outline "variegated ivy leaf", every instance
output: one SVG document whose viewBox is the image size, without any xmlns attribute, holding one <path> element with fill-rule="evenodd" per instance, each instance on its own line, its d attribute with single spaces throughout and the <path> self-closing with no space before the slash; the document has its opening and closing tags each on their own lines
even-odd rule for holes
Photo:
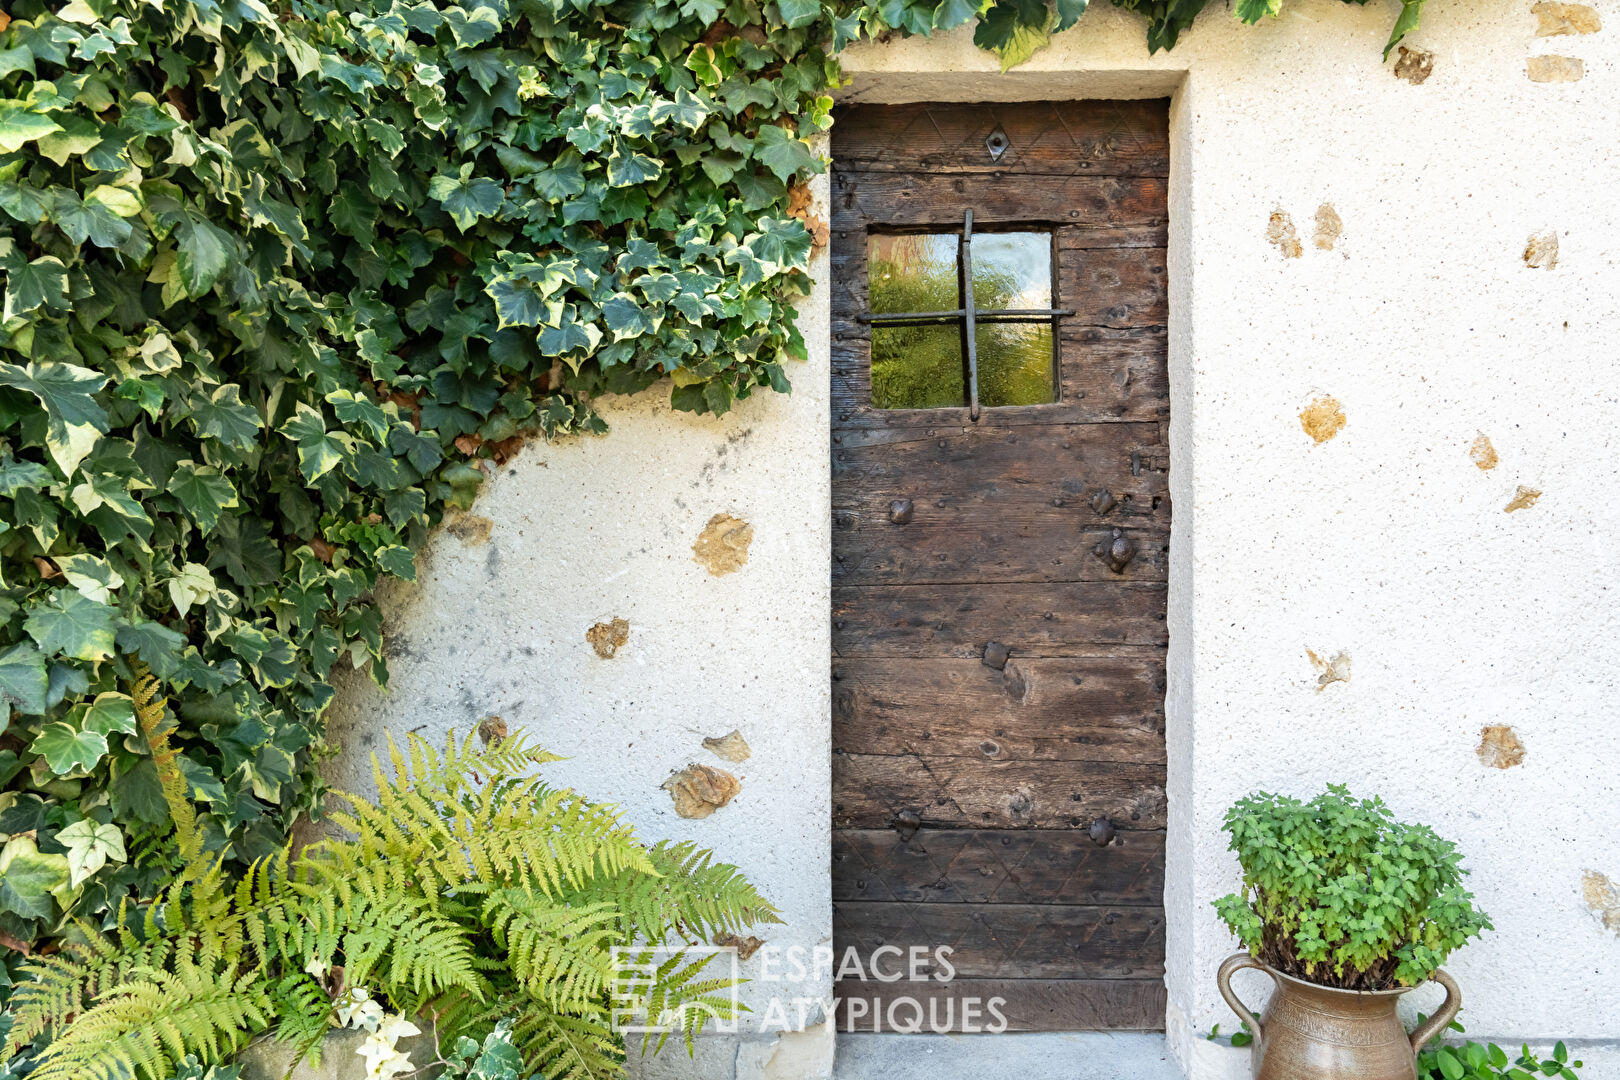
<svg viewBox="0 0 1620 1080">
<path fill-rule="evenodd" d="M 69 363 L 29 361 L 22 366 L 0 360 L 0 383 L 32 394 L 45 409 L 47 417 L 46 446 L 64 474 L 70 477 L 101 435 L 109 430 L 109 420 L 105 411 L 92 395 L 108 382 L 107 376 Z"/>
<path fill-rule="evenodd" d="M 106 735 L 96 731 L 76 728 L 68 722 L 56 721 L 45 725 L 29 747 L 31 752 L 44 758 L 52 772 L 67 779 L 88 774 L 108 751 Z"/>
<path fill-rule="evenodd" d="M 186 563 L 167 583 L 168 592 L 176 612 L 183 616 L 193 604 L 199 604 L 214 597 L 218 591 L 218 587 L 207 567 L 196 563 Z"/>
<path fill-rule="evenodd" d="M 54 560 L 68 582 L 84 596 L 99 603 L 108 604 L 112 602 L 112 592 L 124 584 L 124 578 L 103 558 L 82 553 L 71 555 L 57 556 Z"/>
<path fill-rule="evenodd" d="M 111 657 L 114 646 L 114 608 L 91 599 L 71 587 L 52 589 L 48 596 L 29 605 L 24 629 L 47 655 L 58 654 L 81 660 L 95 661 Z"/>
<path fill-rule="evenodd" d="M 67 848 L 67 860 L 70 873 L 69 887 L 76 888 L 87 878 L 102 868 L 109 861 L 124 862 L 126 858 L 123 834 L 116 825 L 99 823 L 88 818 L 73 823 L 57 833 L 56 840 Z"/>
</svg>

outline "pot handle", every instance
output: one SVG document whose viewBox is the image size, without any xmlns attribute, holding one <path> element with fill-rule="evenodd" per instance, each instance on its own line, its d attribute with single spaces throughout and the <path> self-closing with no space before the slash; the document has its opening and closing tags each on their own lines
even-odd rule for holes
<svg viewBox="0 0 1620 1080">
<path fill-rule="evenodd" d="M 1222 996 L 1244 1024 L 1248 1025 L 1253 1035 L 1256 1047 L 1263 1042 L 1263 1033 L 1260 1022 L 1247 1010 L 1230 985 L 1231 976 L 1240 969 L 1251 968 L 1260 971 L 1275 979 L 1270 970 L 1246 952 L 1241 952 L 1233 955 L 1223 962 L 1217 973 L 1217 983 Z M 1453 1009 L 1446 1017 L 1447 1022 L 1456 1013 Z M 1436 972 L 1436 978 L 1442 973 Z"/>
<path fill-rule="evenodd" d="M 1432 1039 L 1447 1027 L 1459 1012 L 1461 1005 L 1461 996 L 1460 989 L 1454 980 L 1443 970 L 1437 968 L 1430 978 L 1444 987 L 1446 991 L 1446 997 L 1437 1011 L 1411 1034 L 1410 1039 L 1414 1057 Z"/>
</svg>

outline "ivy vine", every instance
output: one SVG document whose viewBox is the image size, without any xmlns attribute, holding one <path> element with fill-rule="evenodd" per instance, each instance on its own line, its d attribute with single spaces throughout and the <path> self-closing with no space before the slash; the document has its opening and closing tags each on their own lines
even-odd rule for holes
<svg viewBox="0 0 1620 1080">
<path fill-rule="evenodd" d="M 887 0 L 865 6 L 807 0 L 143 0 L 13 0 L 0 19 L 0 866 L 0 998 L 17 955 L 68 931 L 70 916 L 104 924 L 123 898 L 152 896 L 174 870 L 173 822 L 127 691 L 137 662 L 150 666 L 173 703 L 166 727 L 208 847 L 236 868 L 280 848 L 298 816 L 318 813 L 329 673 L 343 663 L 387 677 L 375 588 L 381 577 L 413 578 L 413 554 L 447 510 L 471 506 L 486 472 L 534 436 L 605 429 L 591 401 L 669 379 L 675 408 L 721 414 L 760 387 L 788 391 L 788 361 L 804 349 L 793 319 L 821 223 L 810 217 L 806 180 L 823 167 L 808 139 L 829 127 L 838 47 L 876 32 L 927 33 L 977 20 L 976 40 L 1013 64 L 1079 17 L 1086 0 Z M 1114 0 L 1148 17 L 1150 48 L 1171 47 L 1206 0 Z M 1276 13 L 1278 0 L 1238 0 L 1245 20 Z M 1395 38 L 1407 30 L 1422 0 L 1406 0 Z"/>
</svg>

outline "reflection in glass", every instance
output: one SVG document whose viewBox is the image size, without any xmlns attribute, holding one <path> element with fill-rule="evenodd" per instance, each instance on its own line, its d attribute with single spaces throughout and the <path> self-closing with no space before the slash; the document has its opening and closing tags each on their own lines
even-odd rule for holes
<svg viewBox="0 0 1620 1080">
<path fill-rule="evenodd" d="M 917 313 L 955 310 L 961 306 L 957 257 L 959 238 L 953 234 L 915 234 L 911 235 L 872 235 L 869 241 L 868 268 L 871 311 L 875 314 Z"/>
<path fill-rule="evenodd" d="M 961 330 L 959 325 L 928 325 L 904 327 L 873 326 L 872 330 L 871 371 L 871 400 L 874 407 L 882 409 L 911 409 L 961 407 L 967 404 L 965 372 L 961 348 Z"/>
<path fill-rule="evenodd" d="M 981 309 L 1046 309 L 1051 307 L 1051 235 L 1047 233 L 975 233 L 971 241 L 975 305 Z"/>
<path fill-rule="evenodd" d="M 1048 321 L 1043 323 L 1002 323 L 980 324 L 976 329 L 980 403 L 985 407 L 1045 404 L 1054 402 L 1054 361 L 1052 323 Z"/>
</svg>

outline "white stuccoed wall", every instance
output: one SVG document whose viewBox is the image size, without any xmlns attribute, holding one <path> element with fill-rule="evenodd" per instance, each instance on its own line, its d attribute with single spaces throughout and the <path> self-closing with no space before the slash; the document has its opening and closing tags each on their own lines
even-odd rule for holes
<svg viewBox="0 0 1620 1080">
<path fill-rule="evenodd" d="M 646 839 L 691 839 L 738 865 L 780 910 L 784 924 L 755 930 L 777 949 L 830 947 L 830 478 L 827 349 L 818 345 L 807 362 L 790 364 L 791 396 L 760 389 L 722 419 L 673 412 L 665 383 L 642 395 L 601 401 L 609 435 L 534 442 L 486 483 L 469 519 L 440 530 L 418 565 L 418 585 L 399 589 L 385 602 L 390 679 L 386 694 L 356 676 L 344 680 L 330 716 L 328 737 L 345 751 L 327 772 L 339 788 L 370 789 L 369 754 L 386 749 L 383 732 L 415 732 L 440 744 L 450 728 L 463 734 L 491 713 L 570 760 L 546 768 L 545 775 L 596 800 L 618 803 Z M 674 1043 L 651 1073 L 705 1078 L 823 1076 L 832 1057 L 831 1034 L 811 1011 L 808 1032 L 780 1040 L 707 1039 L 692 1065 Z M 691 762 L 723 768 L 741 779 L 741 794 L 704 820 L 681 819 L 661 783 Z M 747 521 L 755 530 L 745 567 L 717 577 L 695 561 L 692 546 L 712 516 L 725 513 Z M 828 289 L 820 282 L 800 306 L 800 329 L 811 342 L 826 342 Z M 629 638 L 612 659 L 600 659 L 585 638 L 589 627 L 618 617 L 629 621 Z M 729 763 L 701 747 L 702 739 L 736 730 L 752 745 L 748 761 Z M 831 977 L 772 985 L 778 995 L 826 998 Z M 758 981 L 763 953 L 741 967 L 744 976 Z M 765 1017 L 760 994 L 744 993 L 757 1010 L 753 1026 Z M 825 216 L 825 177 L 814 186 Z"/>
<path fill-rule="evenodd" d="M 1169 1036 L 1193 1080 L 1236 1074 L 1242 1058 L 1196 1039 L 1214 1023 L 1233 1026 L 1212 977 L 1232 943 L 1208 906 L 1238 880 L 1218 826 L 1226 805 L 1254 787 L 1306 795 L 1341 780 L 1459 841 L 1496 930 L 1447 964 L 1463 986 L 1471 1036 L 1586 1040 L 1584 1080 L 1620 1079 L 1620 999 L 1620 938 L 1582 894 L 1588 870 L 1620 880 L 1620 687 L 1613 643 L 1620 635 L 1620 196 L 1620 2 L 1599 0 L 1600 34 L 1538 38 L 1529 0 L 1431 0 L 1413 44 L 1436 52 L 1433 76 L 1411 86 L 1378 60 L 1396 4 L 1288 0 L 1282 19 L 1245 29 L 1216 4 L 1172 53 L 1147 57 L 1140 20 L 1098 2 L 1075 29 L 1007 76 L 962 33 L 849 49 L 847 99 L 877 101 L 1172 96 L 1172 478 L 1177 523 L 1172 552 L 1170 699 Z M 334 709 L 332 735 L 354 756 L 384 729 L 437 734 L 495 711 L 572 758 L 555 777 L 622 806 L 649 835 L 693 837 L 740 865 L 782 906 L 787 924 L 765 934 L 777 945 L 828 941 L 828 505 L 826 291 L 805 305 L 811 361 L 792 368 L 793 396 L 758 395 L 721 421 L 669 413 L 661 391 L 608 406 L 609 437 L 533 445 L 489 486 L 474 511 L 495 523 L 482 547 L 441 535 L 422 565 L 422 583 L 392 604 L 393 688 L 388 698 L 351 686 Z M 814 1077 L 826 1067 L 823 1033 L 707 1048 L 684 1075 Z M 742 795 L 707 820 L 680 820 L 657 785 L 691 760 L 724 766 L 744 777 Z M 756 534 L 747 568 L 717 579 L 692 562 L 690 544 L 718 511 L 749 520 Z M 1486 769 L 1474 754 L 1483 725 L 1512 725 L 1527 755 L 1509 770 Z M 1303 433 L 1298 413 L 1321 394 L 1341 401 L 1348 425 L 1320 446 Z M 610 662 L 594 657 L 584 630 L 617 615 L 631 622 L 630 643 Z M 1526 59 L 1546 53 L 1585 59 L 1580 82 L 1532 83 Z M 740 727 L 755 755 L 735 768 L 705 754 L 698 741 Z M 1350 679 L 1319 690 L 1307 651 L 1351 656 Z M 1531 233 L 1557 230 L 1557 268 L 1529 269 L 1521 258 Z M 1304 254 L 1286 259 L 1265 235 L 1273 211 L 1290 214 Z M 1334 206 L 1345 228 L 1332 252 L 1312 245 L 1319 204 Z M 1477 469 L 1468 448 L 1482 431 L 1501 455 L 1495 470 Z M 1531 509 L 1503 512 L 1520 484 L 1545 493 Z"/>
</svg>

